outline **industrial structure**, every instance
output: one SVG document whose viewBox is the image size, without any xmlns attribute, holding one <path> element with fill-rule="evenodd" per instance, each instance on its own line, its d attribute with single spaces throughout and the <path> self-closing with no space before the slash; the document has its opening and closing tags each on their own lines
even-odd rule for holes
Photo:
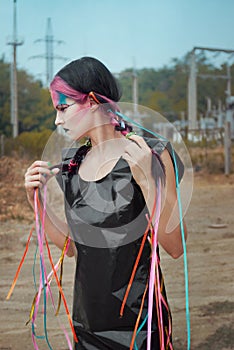
<svg viewBox="0 0 234 350">
<path fill-rule="evenodd" d="M 58 55 L 54 55 L 54 43 L 61 44 L 65 43 L 63 42 L 65 41 L 54 39 L 52 28 L 52 23 L 51 18 L 47 18 L 47 25 L 46 34 L 44 38 L 42 38 L 35 40 L 35 43 L 41 42 L 45 42 L 45 53 L 43 54 L 32 56 L 29 58 L 41 58 L 46 60 L 46 86 L 48 87 L 50 83 L 52 80 L 54 74 L 53 65 L 54 59 L 59 59 L 65 61 L 69 59 Z"/>
<path fill-rule="evenodd" d="M 11 114 L 12 134 L 13 138 L 17 137 L 19 133 L 18 108 L 18 104 L 17 69 L 17 47 L 23 44 L 23 40 L 18 38 L 17 31 L 17 0 L 13 0 L 13 36 L 7 40 L 7 44 L 12 46 L 12 58 L 10 76 L 11 105 Z M 46 47 L 45 54 L 41 55 L 32 56 L 31 58 L 42 58 L 46 59 L 46 86 L 48 87 L 53 77 L 53 63 L 54 59 L 60 59 L 65 61 L 68 59 L 59 55 L 54 55 L 54 51 L 53 47 L 54 43 L 60 44 L 65 43 L 61 40 L 55 40 L 53 36 L 51 18 L 47 18 L 47 24 L 46 35 L 44 39 L 38 39 L 34 42 L 38 42 L 45 41 Z"/>
<path fill-rule="evenodd" d="M 9 41 L 8 39 L 7 44 L 12 46 L 13 52 L 12 50 L 13 56 L 13 57 L 11 65 L 10 88 L 11 94 L 11 114 L 12 134 L 13 138 L 17 137 L 19 132 L 18 127 L 18 102 L 17 81 L 17 47 L 23 44 L 23 40 L 18 38 L 17 33 L 17 15 L 16 0 L 13 0 L 13 36 Z"/>
<path fill-rule="evenodd" d="M 40 58 L 45 59 L 46 63 L 46 87 L 49 87 L 54 75 L 54 59 L 59 59 L 65 61 L 69 59 L 58 55 L 54 55 L 54 45 L 55 43 L 60 44 L 64 44 L 65 42 L 61 40 L 58 40 L 54 39 L 52 28 L 52 23 L 51 18 L 47 18 L 47 25 L 45 38 L 37 39 L 34 43 L 43 42 L 45 43 L 45 52 L 44 54 L 32 56 L 31 58 Z M 59 126 L 57 128 L 57 132 L 64 135 L 63 127 Z"/>
<path fill-rule="evenodd" d="M 193 130 L 207 127 L 210 123 L 215 124 L 216 119 L 216 125 L 212 126 L 219 127 L 224 127 L 226 122 L 230 122 L 231 136 L 233 140 L 234 138 L 234 97 L 231 92 L 231 78 L 230 67 L 227 63 L 227 75 L 215 75 L 201 74 L 197 71 L 196 62 L 196 51 L 209 51 L 217 53 L 225 53 L 229 55 L 234 55 L 234 50 L 229 50 L 216 48 L 198 47 L 194 47 L 190 54 L 190 70 L 188 82 L 188 129 Z M 211 115 L 211 105 L 208 100 L 208 114 L 200 121 L 200 125 L 198 124 L 197 111 L 197 77 L 200 77 L 204 78 L 223 79 L 227 80 L 226 99 L 226 107 L 224 112 L 220 104 L 219 105 L 218 110 L 214 113 L 215 118 L 213 122 L 209 119 Z"/>
</svg>

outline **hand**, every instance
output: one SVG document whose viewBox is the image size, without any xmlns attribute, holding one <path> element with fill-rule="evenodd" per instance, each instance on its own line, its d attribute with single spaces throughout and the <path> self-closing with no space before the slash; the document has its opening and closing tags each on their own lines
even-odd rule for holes
<svg viewBox="0 0 234 350">
<path fill-rule="evenodd" d="M 128 163 L 130 167 L 133 176 L 135 180 L 139 185 L 143 184 L 147 185 L 152 178 L 152 153 L 150 148 L 147 144 L 143 138 L 137 135 L 133 135 L 128 138 L 132 141 L 126 148 L 124 152 L 123 157 Z"/>
<path fill-rule="evenodd" d="M 25 174 L 25 185 L 27 196 L 29 202 L 33 207 L 34 193 L 34 189 L 37 188 L 42 188 L 51 177 L 55 175 L 59 172 L 59 168 L 55 168 L 51 171 L 49 168 L 51 164 L 47 162 L 43 161 L 35 161 L 27 170 Z"/>
</svg>

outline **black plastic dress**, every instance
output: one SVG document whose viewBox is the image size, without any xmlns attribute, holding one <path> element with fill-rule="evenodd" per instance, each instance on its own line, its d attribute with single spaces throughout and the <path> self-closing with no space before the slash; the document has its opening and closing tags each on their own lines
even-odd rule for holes
<svg viewBox="0 0 234 350">
<path fill-rule="evenodd" d="M 75 350 L 85 349 L 90 350 L 125 350 L 129 349 L 143 294 L 148 280 L 151 249 L 147 239 L 143 251 L 125 308 L 123 316 L 120 318 L 120 310 L 123 299 L 147 224 L 146 216 L 148 212 L 142 192 L 132 176 L 129 165 L 124 159 L 120 158 L 110 173 L 100 180 L 91 182 L 83 181 L 77 171 L 74 175 L 69 174 L 67 165 L 74 154 L 74 149 L 69 149 L 63 158 L 64 169 L 57 177 L 59 183 L 65 194 L 65 207 L 68 224 L 77 249 L 77 260 L 74 286 L 73 321 L 79 342 L 75 344 Z M 155 350 L 159 349 L 158 321 L 155 307 L 153 312 L 152 333 L 152 342 L 151 349 Z M 137 333 L 135 349 L 142 350 L 146 349 L 147 331 L 147 324 Z M 148 145 L 160 155 L 166 145 L 155 139 L 146 139 Z M 166 339 L 171 316 L 169 309 L 163 307 L 164 329 Z M 148 301 L 146 296 L 140 325 L 148 313 Z M 160 277 L 164 298 L 167 303 L 166 294 L 160 270 Z"/>
</svg>

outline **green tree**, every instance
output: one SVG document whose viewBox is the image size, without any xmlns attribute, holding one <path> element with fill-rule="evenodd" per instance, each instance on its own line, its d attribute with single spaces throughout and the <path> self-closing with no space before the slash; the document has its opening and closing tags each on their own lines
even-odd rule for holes
<svg viewBox="0 0 234 350">
<path fill-rule="evenodd" d="M 179 119 L 182 111 L 186 114 L 187 108 L 187 90 L 189 71 L 189 54 L 186 55 L 180 59 L 174 58 L 169 66 L 165 66 L 159 69 L 149 68 L 140 69 L 136 71 L 138 82 L 138 103 L 155 110 L 159 112 L 171 121 Z M 24 70 L 18 70 L 18 96 L 19 132 L 39 131 L 38 132 L 48 129 L 54 130 L 54 124 L 55 114 L 48 89 L 43 88 L 41 82 L 37 80 Z M 198 75 L 197 83 L 198 107 L 198 113 L 206 114 L 207 97 L 211 98 L 213 104 L 217 106 L 219 99 L 225 104 L 227 81 L 223 79 L 201 78 L 202 74 L 206 75 L 208 74 L 214 77 L 218 75 L 227 75 L 225 62 L 219 67 L 210 63 L 203 51 L 202 52 L 196 56 Z M 0 59 L 0 133 L 10 136 L 12 132 L 12 127 L 10 121 L 10 65 L 2 59 Z M 118 79 L 122 88 L 122 95 L 121 102 L 132 102 L 133 98 L 133 68 L 128 68 L 120 73 Z M 231 67 L 231 75 L 234 76 L 234 64 Z M 233 78 L 232 89 L 234 95 L 234 80 Z"/>
<path fill-rule="evenodd" d="M 43 88 L 41 82 L 37 80 L 31 75 L 30 75 L 24 70 L 20 70 L 17 72 L 18 88 L 18 107 L 19 129 L 19 133 L 26 131 L 40 131 L 46 129 L 54 129 L 54 120 L 55 112 L 54 112 L 48 89 Z M 10 136 L 12 132 L 10 104 L 11 103 L 10 88 L 10 64 L 1 59 L 0 62 L 0 133 Z"/>
<path fill-rule="evenodd" d="M 190 57 L 189 53 L 180 59 L 174 58 L 169 66 L 165 66 L 159 69 L 147 68 L 137 70 L 139 99 L 139 103 L 155 110 L 162 114 L 172 121 L 180 118 L 181 112 L 187 112 L 187 95 Z M 226 63 L 218 67 L 211 63 L 203 52 L 196 56 L 198 76 L 197 81 L 198 113 L 206 114 L 207 104 L 207 97 L 211 98 L 213 104 L 217 106 L 219 100 L 225 105 L 227 81 L 221 78 L 213 79 L 217 76 L 226 75 Z M 127 69 L 121 73 L 119 78 L 120 82 L 123 87 L 123 92 L 122 101 L 132 102 L 132 69 Z M 234 76 L 234 64 L 231 67 L 231 75 Z M 201 75 L 209 75 L 213 78 L 202 78 Z M 232 90 L 234 95 L 234 83 L 232 83 Z"/>
<path fill-rule="evenodd" d="M 11 128 L 10 117 L 10 65 L 9 63 L 5 63 L 3 59 L 1 59 L 0 62 L 0 133 L 4 133 L 5 135 L 9 135 L 11 132 L 12 126 Z"/>
</svg>

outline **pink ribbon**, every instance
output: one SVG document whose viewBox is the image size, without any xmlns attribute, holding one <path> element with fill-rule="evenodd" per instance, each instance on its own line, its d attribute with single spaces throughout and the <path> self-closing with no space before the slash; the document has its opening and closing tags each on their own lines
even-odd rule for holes
<svg viewBox="0 0 234 350">
<path fill-rule="evenodd" d="M 157 255 L 158 237 L 157 238 L 158 231 L 159 221 L 161 209 L 161 182 L 159 178 L 157 189 L 156 213 L 155 222 L 153 231 L 152 250 L 151 262 L 149 282 L 148 301 L 148 309 L 147 332 L 147 350 L 151 350 L 151 336 L 152 322 L 153 302 L 153 298 L 155 278 L 155 268 L 157 268 L 157 285 L 160 292 L 160 285 L 158 269 Z M 163 330 L 163 322 L 162 313 L 161 302 L 159 302 L 159 309 L 161 329 Z M 162 332 L 162 339 L 163 349 L 161 346 L 161 350 L 165 349 L 164 348 L 163 331 Z"/>
</svg>

